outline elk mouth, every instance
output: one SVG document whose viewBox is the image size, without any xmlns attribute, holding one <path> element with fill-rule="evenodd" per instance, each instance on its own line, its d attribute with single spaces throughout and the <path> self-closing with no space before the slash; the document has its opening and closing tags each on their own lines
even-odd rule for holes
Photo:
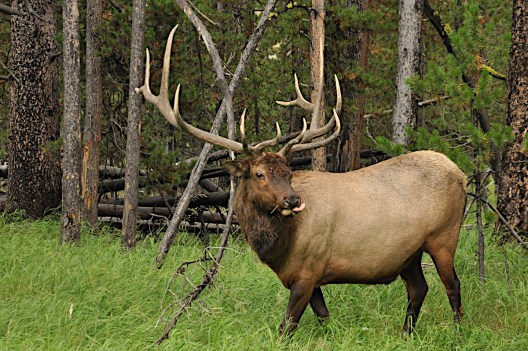
<svg viewBox="0 0 528 351">
<path fill-rule="evenodd" d="M 303 202 L 301 202 L 298 207 L 292 208 L 285 208 L 281 210 L 281 215 L 284 216 L 294 216 L 302 211 L 305 207 L 305 203 Z"/>
</svg>

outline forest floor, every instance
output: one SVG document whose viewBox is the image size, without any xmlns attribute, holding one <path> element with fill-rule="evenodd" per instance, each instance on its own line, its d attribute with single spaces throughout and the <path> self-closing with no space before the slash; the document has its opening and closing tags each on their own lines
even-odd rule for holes
<svg viewBox="0 0 528 351">
<path fill-rule="evenodd" d="M 310 309 L 306 311 L 295 334 L 289 338 L 279 337 L 278 330 L 288 299 L 288 293 L 271 270 L 259 262 L 256 256 L 241 239 L 231 239 L 214 283 L 177 323 L 168 340 L 153 349 L 166 350 L 460 350 L 528 350 L 528 261 L 526 253 L 517 244 L 507 244 L 502 251 L 488 232 L 486 251 L 486 281 L 479 282 L 476 259 L 476 230 L 471 226 L 464 226 L 456 259 L 456 267 L 462 286 L 462 298 L 465 315 L 460 325 L 455 327 L 445 291 L 428 256 L 424 261 L 425 275 L 430 287 L 415 333 L 411 336 L 402 336 L 401 330 L 406 304 L 406 291 L 400 279 L 389 285 L 335 285 L 322 288 L 332 317 L 321 326 Z M 59 221 L 53 218 L 36 221 L 14 219 L 10 216 L 0 214 L 0 350 L 141 350 L 151 345 L 161 334 L 174 309 L 168 309 L 161 319 L 162 311 L 171 303 L 184 297 L 202 278 L 203 270 L 199 264 L 189 267 L 184 275 L 171 280 L 177 267 L 183 262 L 198 259 L 203 253 L 204 247 L 194 236 L 179 233 L 162 269 L 157 269 L 153 263 L 159 245 L 152 239 L 142 240 L 133 252 L 121 248 L 119 232 L 106 228 L 95 232 L 84 228 L 80 246 L 59 245 Z M 510 284 L 505 271 L 505 259 L 508 265 Z"/>
</svg>

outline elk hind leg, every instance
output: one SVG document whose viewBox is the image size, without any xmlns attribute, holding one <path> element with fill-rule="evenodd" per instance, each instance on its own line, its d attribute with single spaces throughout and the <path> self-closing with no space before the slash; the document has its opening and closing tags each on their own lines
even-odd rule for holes
<svg viewBox="0 0 528 351">
<path fill-rule="evenodd" d="M 329 317 L 329 312 L 326 305 L 322 291 L 320 287 L 314 289 L 312 295 L 310 299 L 310 305 L 315 314 L 319 319 L 322 322 L 328 319 Z"/>
<path fill-rule="evenodd" d="M 454 316 L 454 321 L 459 322 L 463 316 L 463 312 L 461 303 L 460 282 L 454 268 L 454 255 L 456 247 L 456 244 L 454 248 L 450 249 L 445 246 L 443 246 L 435 250 L 430 250 L 429 253 L 431 255 L 437 271 L 446 289 L 446 291 Z"/>
<path fill-rule="evenodd" d="M 421 264 L 422 252 L 421 252 L 416 255 L 402 271 L 400 274 L 405 284 L 408 295 L 408 304 L 403 327 L 403 331 L 406 333 L 410 333 L 414 330 L 419 313 L 424 300 L 428 291 L 428 286 L 424 276 Z"/>
</svg>

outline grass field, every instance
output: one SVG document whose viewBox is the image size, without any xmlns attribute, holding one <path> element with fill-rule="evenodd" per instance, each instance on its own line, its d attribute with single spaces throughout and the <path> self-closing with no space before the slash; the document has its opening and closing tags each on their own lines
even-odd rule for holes
<svg viewBox="0 0 528 351">
<path fill-rule="evenodd" d="M 280 338 L 277 329 L 287 304 L 288 292 L 269 269 L 261 263 L 240 238 L 231 240 L 216 281 L 180 320 L 168 340 L 156 349 L 165 350 L 521 350 L 528 350 L 528 262 L 526 254 L 515 244 L 504 247 L 511 276 L 511 290 L 506 277 L 503 252 L 489 238 L 486 253 L 486 283 L 480 283 L 476 271 L 476 235 L 474 229 L 466 228 L 462 233 L 456 261 L 461 284 L 465 316 L 459 328 L 452 323 L 452 315 L 444 289 L 433 267 L 427 263 L 425 275 L 430 287 L 416 331 L 411 337 L 403 337 L 400 332 L 406 303 L 406 292 L 400 279 L 389 285 L 370 286 L 358 285 L 327 286 L 323 288 L 331 315 L 327 323 L 320 325 L 311 310 L 307 309 L 295 334 L 290 338 Z M 125 251 L 120 247 L 119 233 L 106 229 L 95 234 L 85 229 L 80 246 L 60 246 L 59 241 L 59 222 L 53 219 L 36 221 L 16 221 L 0 216 L 0 350 L 140 350 L 150 345 L 162 332 L 166 318 L 156 327 L 162 308 L 171 300 L 183 296 L 191 289 L 188 281 L 179 277 L 170 284 L 171 292 L 163 299 L 168 283 L 180 262 L 197 259 L 204 249 L 191 235 L 179 234 L 163 268 L 158 271 L 153 262 L 158 246 L 153 240 L 144 240 L 133 252 Z M 196 266 L 185 273 L 194 284 L 201 280 L 201 268 Z"/>
</svg>

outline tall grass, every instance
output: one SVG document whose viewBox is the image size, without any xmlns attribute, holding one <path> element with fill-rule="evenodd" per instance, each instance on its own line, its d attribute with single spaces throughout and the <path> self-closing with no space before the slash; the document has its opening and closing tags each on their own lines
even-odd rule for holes
<svg viewBox="0 0 528 351">
<path fill-rule="evenodd" d="M 511 275 L 511 291 L 504 272 L 503 254 L 492 239 L 488 238 L 486 257 L 487 280 L 482 284 L 477 277 L 475 232 L 468 227 L 462 234 L 456 261 L 458 274 L 462 283 L 462 294 L 465 316 L 459 328 L 453 324 L 451 310 L 443 287 L 433 267 L 427 263 L 425 274 L 430 287 L 416 331 L 411 337 L 403 337 L 400 332 L 406 304 L 406 292 L 400 280 L 388 285 L 371 286 L 357 285 L 336 285 L 323 288 L 332 318 L 322 326 L 308 308 L 292 338 L 280 338 L 277 329 L 287 304 L 288 292 L 269 269 L 263 265 L 241 240 L 232 240 L 214 284 L 177 324 L 169 339 L 156 349 L 168 350 L 528 350 L 528 262 L 525 254 L 514 244 L 505 248 Z M 59 245 L 59 224 L 57 220 L 15 221 L 0 216 L 0 350 L 140 350 L 148 346 L 162 333 L 166 317 L 156 326 L 161 312 L 169 300 L 184 296 L 190 288 L 189 281 L 178 277 L 170 285 L 171 290 L 163 301 L 166 286 L 180 262 L 198 258 L 204 249 L 191 235 L 180 234 L 163 268 L 158 271 L 153 262 L 158 244 L 151 240 L 142 241 L 133 252 L 122 249 L 117 233 L 107 230 L 95 234 L 84 230 L 81 244 L 77 246 Z M 186 274 L 193 283 L 200 282 L 202 270 L 197 266 L 189 269 Z"/>
</svg>

